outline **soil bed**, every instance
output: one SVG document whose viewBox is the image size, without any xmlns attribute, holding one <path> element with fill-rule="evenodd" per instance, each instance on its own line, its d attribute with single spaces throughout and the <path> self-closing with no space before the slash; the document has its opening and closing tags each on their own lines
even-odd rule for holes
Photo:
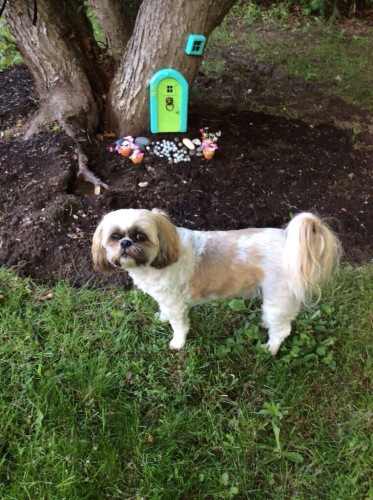
<svg viewBox="0 0 373 500">
<path fill-rule="evenodd" d="M 217 92 L 219 85 L 227 85 L 223 80 L 215 83 L 201 75 L 196 85 L 196 90 L 214 87 L 213 95 L 223 97 L 207 108 L 203 99 L 195 99 L 190 109 L 188 133 L 164 135 L 160 138 L 186 137 L 197 138 L 201 127 L 210 127 L 211 132 L 222 131 L 218 150 L 211 162 L 195 156 L 190 163 L 170 164 L 164 159 L 147 154 L 143 163 L 138 165 L 119 155 L 108 151 L 115 138 L 95 137 L 85 147 L 92 171 L 110 186 L 96 196 L 93 186 L 76 178 L 77 166 L 72 142 L 62 131 L 50 128 L 26 142 L 14 132 L 36 106 L 33 84 L 26 68 L 21 66 L 0 73 L 0 161 L 1 217 L 0 264 L 19 268 L 22 273 L 51 284 L 62 278 L 78 285 L 87 283 L 101 285 L 115 282 L 131 287 L 127 275 L 98 275 L 93 271 L 90 253 L 92 235 L 100 218 L 109 211 L 120 208 L 164 208 L 177 225 L 206 230 L 269 226 L 282 227 L 296 212 L 310 210 L 331 219 L 331 224 L 342 239 L 346 260 L 353 264 L 362 264 L 372 259 L 373 218 L 371 213 L 372 181 L 372 153 L 368 147 L 356 148 L 350 130 L 342 130 L 327 122 L 317 124 L 254 111 L 237 94 L 237 100 L 224 101 L 224 88 Z M 251 67 L 252 77 L 259 81 L 270 77 Z M 338 107 L 339 115 L 343 115 L 343 100 Z M 352 111 L 346 104 L 346 121 Z M 361 115 L 367 120 L 367 112 L 362 110 Z M 289 87 L 292 83 L 284 80 L 283 85 Z M 139 187 L 144 181 L 148 187 Z"/>
</svg>

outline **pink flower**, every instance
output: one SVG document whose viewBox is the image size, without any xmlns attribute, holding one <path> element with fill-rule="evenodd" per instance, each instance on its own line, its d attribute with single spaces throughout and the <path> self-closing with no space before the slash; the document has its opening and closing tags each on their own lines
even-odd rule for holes
<svg viewBox="0 0 373 500">
<path fill-rule="evenodd" d="M 127 137 L 123 137 L 123 141 L 122 144 L 133 144 L 134 142 L 134 138 L 131 136 L 125 136 Z"/>
<path fill-rule="evenodd" d="M 205 151 L 210 151 L 218 149 L 218 147 L 216 143 L 210 139 L 204 139 L 202 143 L 202 150 Z"/>
<path fill-rule="evenodd" d="M 134 143 L 134 138 L 131 136 L 127 136 L 119 139 L 115 142 L 115 147 L 109 147 L 109 152 L 117 151 L 118 153 L 123 155 L 124 156 L 128 156 L 128 150 L 132 150 L 133 148 L 137 147 Z"/>
<path fill-rule="evenodd" d="M 212 151 L 217 149 L 218 147 L 216 143 L 221 135 L 221 132 L 211 133 L 208 131 L 208 127 L 207 127 L 200 129 L 200 131 L 202 135 L 202 150 L 207 151 Z"/>
<path fill-rule="evenodd" d="M 140 157 L 144 156 L 144 153 L 140 151 L 141 150 L 137 147 L 135 145 L 132 149 L 132 152 L 130 158 L 133 158 Z"/>
</svg>

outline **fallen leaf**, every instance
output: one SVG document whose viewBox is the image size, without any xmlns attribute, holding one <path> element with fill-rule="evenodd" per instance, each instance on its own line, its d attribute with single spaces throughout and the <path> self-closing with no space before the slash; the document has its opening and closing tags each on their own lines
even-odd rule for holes
<svg viewBox="0 0 373 500">
<path fill-rule="evenodd" d="M 44 302 L 48 301 L 52 299 L 54 295 L 52 292 L 49 292 L 45 294 L 40 296 L 35 299 L 36 302 Z"/>
</svg>

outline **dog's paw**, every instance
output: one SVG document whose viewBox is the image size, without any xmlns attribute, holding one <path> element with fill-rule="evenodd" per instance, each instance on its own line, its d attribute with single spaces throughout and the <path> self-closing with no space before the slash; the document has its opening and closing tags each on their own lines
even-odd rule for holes
<svg viewBox="0 0 373 500">
<path fill-rule="evenodd" d="M 271 342 L 266 342 L 266 343 L 261 345 L 262 348 L 266 350 L 271 354 L 274 356 L 276 355 L 279 349 L 280 345 L 276 345 L 269 343 Z"/>
<path fill-rule="evenodd" d="M 175 339 L 173 338 L 169 344 L 169 349 L 172 350 L 180 350 L 184 347 L 185 343 L 185 340 L 181 339 Z"/>
</svg>

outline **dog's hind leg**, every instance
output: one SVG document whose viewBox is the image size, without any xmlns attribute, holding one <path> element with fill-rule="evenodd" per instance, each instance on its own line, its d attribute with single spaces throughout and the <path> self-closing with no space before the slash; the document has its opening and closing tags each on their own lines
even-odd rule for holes
<svg viewBox="0 0 373 500">
<path fill-rule="evenodd" d="M 269 299 L 264 297 L 262 310 L 263 312 L 263 320 L 268 330 L 269 337 L 267 343 L 262 346 L 268 348 L 272 355 L 276 355 L 284 339 L 290 335 L 291 331 L 291 322 L 298 314 L 300 307 L 299 303 L 289 296 L 290 295 L 280 297 L 276 294 Z"/>
</svg>

